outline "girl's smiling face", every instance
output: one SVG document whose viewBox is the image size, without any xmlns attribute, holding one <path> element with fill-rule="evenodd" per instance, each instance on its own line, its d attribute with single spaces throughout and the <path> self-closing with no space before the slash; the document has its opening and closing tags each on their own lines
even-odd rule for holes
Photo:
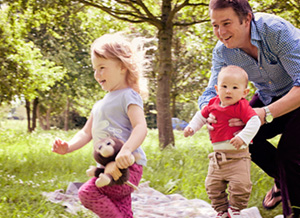
<svg viewBox="0 0 300 218">
<path fill-rule="evenodd" d="M 96 80 L 101 86 L 103 90 L 111 92 L 116 90 L 123 89 L 128 87 L 128 85 L 126 82 L 126 76 L 127 70 L 122 64 L 119 60 L 113 59 L 108 59 L 94 55 L 92 57 L 92 63 L 94 71 L 94 77 Z"/>
</svg>

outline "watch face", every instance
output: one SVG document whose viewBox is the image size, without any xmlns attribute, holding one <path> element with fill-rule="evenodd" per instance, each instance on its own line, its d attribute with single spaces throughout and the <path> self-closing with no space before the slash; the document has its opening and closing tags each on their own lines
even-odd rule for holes
<svg viewBox="0 0 300 218">
<path fill-rule="evenodd" d="M 269 114 L 268 116 L 267 114 L 266 121 L 269 123 L 273 121 L 273 119 L 272 115 Z"/>
</svg>

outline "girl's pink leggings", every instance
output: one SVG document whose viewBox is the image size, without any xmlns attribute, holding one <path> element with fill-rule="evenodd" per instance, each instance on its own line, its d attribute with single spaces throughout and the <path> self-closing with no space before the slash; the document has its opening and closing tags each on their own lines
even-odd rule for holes
<svg viewBox="0 0 300 218">
<path fill-rule="evenodd" d="M 78 195 L 81 202 L 85 207 L 89 209 L 102 218 L 133 218 L 133 214 L 131 206 L 131 194 L 134 190 L 133 188 L 127 185 L 121 185 L 107 186 L 99 188 L 95 186 L 96 177 L 94 177 L 88 181 L 80 187 Z M 130 176 L 129 181 L 137 186 L 142 176 L 143 168 L 141 165 L 135 164 L 129 167 L 130 172 Z"/>
</svg>

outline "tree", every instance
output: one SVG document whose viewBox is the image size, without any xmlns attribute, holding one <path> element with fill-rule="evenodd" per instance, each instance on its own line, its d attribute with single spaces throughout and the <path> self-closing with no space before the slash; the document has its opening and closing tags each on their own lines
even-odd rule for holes
<svg viewBox="0 0 300 218">
<path fill-rule="evenodd" d="M 253 2 L 253 7 L 255 11 L 267 12 L 268 13 L 273 13 L 289 21 L 294 25 L 299 28 L 300 28 L 300 22 L 299 18 L 300 12 L 300 1 L 298 0 L 291 0 L 287 1 L 281 0 L 274 1 L 270 0 L 265 0 L 267 1 L 259 2 L 260 3 Z"/>
<path fill-rule="evenodd" d="M 0 21 L 1 47 L 2 55 L 0 59 L 2 66 L 0 70 L 1 82 L 0 97 L 1 103 L 13 100 L 17 95 L 19 98 L 24 97 L 26 101 L 27 116 L 28 124 L 28 130 L 29 132 L 33 131 L 36 126 L 36 110 L 38 102 L 38 91 L 45 91 L 57 81 L 61 79 L 65 72 L 62 67 L 56 66 L 54 62 L 44 59 L 39 49 L 31 42 L 26 42 L 22 36 L 27 31 L 25 27 L 25 20 L 22 14 L 19 14 L 15 20 L 8 16 L 8 9 L 7 7 L 0 10 Z M 30 105 L 32 100 L 34 102 L 33 111 L 31 121 L 31 109 Z"/>
<path fill-rule="evenodd" d="M 170 83 L 173 72 L 172 61 L 172 48 L 173 30 L 175 26 L 187 26 L 208 21 L 208 1 L 203 1 L 179 0 L 175 1 L 169 0 L 155 1 L 129 0 L 125 1 L 121 0 L 107 1 L 97 0 L 99 1 L 85 0 L 79 0 L 77 1 L 89 6 L 97 8 L 105 12 L 118 19 L 133 23 L 143 23 L 145 22 L 156 27 L 157 31 L 158 45 L 158 71 L 156 79 L 157 81 L 157 95 L 156 99 L 157 111 L 157 124 L 159 132 L 159 142 L 161 147 L 164 147 L 175 144 L 171 120 L 170 103 Z"/>
<path fill-rule="evenodd" d="M 50 89 L 44 90 L 37 90 L 38 94 L 38 99 L 37 114 L 42 128 L 46 129 L 50 128 L 51 117 L 65 116 L 60 119 L 55 120 L 65 120 L 64 129 L 68 131 L 69 112 L 73 113 L 74 110 L 80 111 L 85 117 L 89 113 L 94 102 L 105 93 L 100 89 L 93 77 L 93 73 L 90 58 L 90 46 L 93 40 L 103 34 L 110 31 L 111 28 L 118 29 L 122 27 L 120 22 L 116 23 L 115 19 L 100 11 L 92 8 L 85 7 L 81 4 L 72 4 L 68 2 L 55 1 L 45 2 L 29 0 L 22 0 L 18 1 L 6 1 L 10 8 L 9 12 L 12 18 L 19 17 L 19 20 L 26 19 L 22 36 L 23 39 L 32 43 L 39 48 L 44 58 L 53 62 L 59 66 L 63 66 L 66 72 L 61 80 L 55 82 Z"/>
<path fill-rule="evenodd" d="M 209 23 L 202 23 L 191 26 L 182 28 L 175 27 L 173 43 L 173 73 L 171 79 L 171 96 L 172 116 L 182 119 L 188 122 L 192 117 L 198 108 L 195 104 L 198 98 L 204 90 L 209 79 L 211 64 L 212 51 L 217 40 L 213 36 L 212 30 Z"/>
</svg>

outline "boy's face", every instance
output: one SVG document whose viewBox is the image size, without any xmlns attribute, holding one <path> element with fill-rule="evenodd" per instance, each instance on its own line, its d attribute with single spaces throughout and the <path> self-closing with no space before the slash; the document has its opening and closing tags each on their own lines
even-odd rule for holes
<svg viewBox="0 0 300 218">
<path fill-rule="evenodd" d="M 237 103 L 241 98 L 245 98 L 249 92 L 249 89 L 247 89 L 246 79 L 244 77 L 242 73 L 238 73 L 230 72 L 228 71 L 233 71 L 229 69 L 225 69 L 224 72 L 220 72 L 220 74 L 218 78 L 218 83 L 215 87 L 216 90 L 219 97 L 221 101 L 221 106 L 225 107 Z"/>
</svg>

